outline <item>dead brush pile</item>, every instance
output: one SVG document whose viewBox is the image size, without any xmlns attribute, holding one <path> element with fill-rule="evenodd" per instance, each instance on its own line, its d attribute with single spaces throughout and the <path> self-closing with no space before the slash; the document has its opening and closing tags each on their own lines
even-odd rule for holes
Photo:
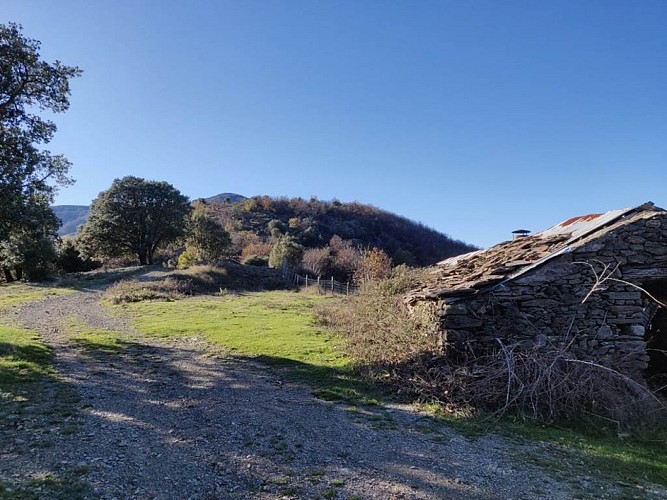
<svg viewBox="0 0 667 500">
<path fill-rule="evenodd" d="M 452 411 L 468 413 L 480 411 L 498 416 L 508 414 L 522 419 L 549 422 L 608 422 L 621 429 L 666 423 L 667 413 L 664 402 L 647 388 L 645 384 L 613 369 L 599 360 L 577 358 L 570 348 L 573 340 L 540 348 L 530 348 L 519 344 L 505 345 L 499 340 L 495 351 L 482 356 L 462 358 L 447 357 L 439 345 L 427 310 L 410 315 L 402 306 L 401 297 L 419 278 L 420 272 L 397 268 L 388 279 L 365 285 L 357 296 L 324 303 L 317 311 L 319 323 L 340 333 L 346 341 L 347 349 L 360 371 L 373 380 L 388 383 L 400 394 L 413 399 L 441 403 L 444 408 Z"/>
</svg>

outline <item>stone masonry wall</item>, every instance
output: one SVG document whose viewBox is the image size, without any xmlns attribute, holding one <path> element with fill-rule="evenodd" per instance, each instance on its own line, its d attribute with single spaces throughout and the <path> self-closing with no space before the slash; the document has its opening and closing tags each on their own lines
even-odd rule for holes
<svg viewBox="0 0 667 500">
<path fill-rule="evenodd" d="M 648 360 L 644 335 L 649 322 L 658 306 L 636 287 L 617 281 L 607 280 L 582 303 L 595 284 L 595 275 L 589 264 L 599 273 L 608 265 L 607 272 L 617 269 L 611 277 L 642 286 L 661 281 L 667 286 L 667 214 L 659 213 L 648 219 L 642 218 L 620 227 L 551 260 L 522 276 L 471 297 L 460 299 L 442 299 L 435 304 L 442 344 L 448 353 L 484 353 L 499 347 L 498 338 L 505 343 L 521 342 L 527 347 L 569 344 L 581 357 L 605 361 L 624 372 L 638 376 L 646 367 Z"/>
</svg>

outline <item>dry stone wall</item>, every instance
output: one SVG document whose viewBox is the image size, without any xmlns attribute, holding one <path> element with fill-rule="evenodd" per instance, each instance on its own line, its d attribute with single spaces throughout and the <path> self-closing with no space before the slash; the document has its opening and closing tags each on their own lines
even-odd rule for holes
<svg viewBox="0 0 667 500">
<path fill-rule="evenodd" d="M 567 344 L 581 357 L 605 361 L 627 373 L 638 375 L 646 368 L 648 360 L 645 337 L 646 328 L 658 306 L 633 284 L 642 287 L 657 283 L 667 284 L 667 214 L 660 212 L 648 218 L 640 217 L 633 221 L 613 226 L 600 236 L 579 243 L 570 250 L 515 278 L 470 297 L 440 299 L 433 305 L 438 318 L 441 344 L 449 355 L 481 354 L 499 347 L 498 339 L 505 343 L 521 342 L 527 348 Z M 596 276 L 593 269 L 602 277 L 615 270 L 610 279 L 596 285 Z"/>
</svg>

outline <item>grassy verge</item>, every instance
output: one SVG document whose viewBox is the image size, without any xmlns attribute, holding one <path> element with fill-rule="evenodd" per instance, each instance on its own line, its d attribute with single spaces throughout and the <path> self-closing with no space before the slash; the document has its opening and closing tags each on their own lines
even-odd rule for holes
<svg viewBox="0 0 667 500">
<path fill-rule="evenodd" d="M 47 425 L 52 429 L 60 429 L 60 433 L 67 434 L 75 431 L 78 396 L 74 388 L 59 379 L 52 365 L 52 353 L 36 333 L 11 324 L 4 315 L 13 307 L 51 295 L 58 295 L 72 292 L 66 290 L 19 284 L 0 286 L 0 359 L 0 449 L 11 454 L 25 454 L 32 448 L 47 448 L 54 445 L 51 439 L 43 430 Z M 72 474 L 68 471 L 45 472 L 41 478 L 25 478 L 17 477 L 0 479 L 0 498 L 80 498 L 86 487 L 79 479 L 80 474 Z"/>
<path fill-rule="evenodd" d="M 563 428 L 554 426 L 530 424 L 506 420 L 501 422 L 499 427 L 504 434 L 517 435 L 542 443 L 545 449 L 539 454 L 526 452 L 525 459 L 536 463 L 543 462 L 548 467 L 559 471 L 568 476 L 580 472 L 583 465 L 587 469 L 596 471 L 601 475 L 622 485 L 626 482 L 632 484 L 645 481 L 667 487 L 667 443 L 663 435 L 654 440 L 647 436 L 621 439 L 614 437 L 608 432 L 600 430 L 580 428 Z"/>
<path fill-rule="evenodd" d="M 122 353 L 130 344 L 127 340 L 123 339 L 121 334 L 113 330 L 101 328 L 93 328 L 83 323 L 75 317 L 70 317 L 61 325 L 67 333 L 67 335 L 72 342 L 92 353 L 114 355 Z"/>
<path fill-rule="evenodd" d="M 37 285 L 32 285 L 18 283 L 12 284 L 0 285 L 0 316 L 13 307 L 17 307 L 28 302 L 39 300 L 48 296 L 55 296 L 73 293 L 72 290 L 58 288 L 54 288 Z"/>
<path fill-rule="evenodd" d="M 538 444 L 537 448 L 528 447 L 517 454 L 517 460 L 534 464 L 560 473 L 564 478 L 580 476 L 585 469 L 628 490 L 628 495 L 637 494 L 636 484 L 646 482 L 667 487 L 667 441 L 664 435 L 648 434 L 639 434 L 621 439 L 608 428 L 584 426 L 571 423 L 566 427 L 514 420 L 508 417 L 497 420 L 484 415 L 470 416 L 455 416 L 440 412 L 437 405 L 429 405 L 424 408 L 432 414 L 437 422 L 451 426 L 469 437 L 480 436 L 491 430 L 509 438 L 518 438 L 525 442 Z"/>
<path fill-rule="evenodd" d="M 249 357 L 277 368 L 289 379 L 307 383 L 314 389 L 317 396 L 329 400 L 344 400 L 364 402 L 368 388 L 354 371 L 339 339 L 314 325 L 313 306 L 316 302 L 327 299 L 319 296 L 287 291 L 271 291 L 219 297 L 206 297 L 170 302 L 142 302 L 115 306 L 131 316 L 135 327 L 144 334 L 166 338 L 192 337 L 197 336 L 222 347 L 234 356 Z"/>
</svg>

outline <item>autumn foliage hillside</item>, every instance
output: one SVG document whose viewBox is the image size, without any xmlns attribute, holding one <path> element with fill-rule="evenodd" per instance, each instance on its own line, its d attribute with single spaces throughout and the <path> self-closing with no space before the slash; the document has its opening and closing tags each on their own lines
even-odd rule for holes
<svg viewBox="0 0 667 500">
<path fill-rule="evenodd" d="M 326 246 L 335 235 L 361 248 L 380 247 L 390 256 L 395 264 L 402 263 L 419 266 L 431 265 L 445 258 L 474 250 L 472 246 L 447 236 L 421 224 L 366 204 L 356 202 L 344 203 L 337 201 L 321 201 L 315 198 L 308 200 L 300 198 L 273 198 L 266 196 L 258 196 L 235 202 L 208 203 L 206 210 L 212 216 L 221 222 L 230 233 L 237 252 L 243 255 L 260 253 L 268 248 L 276 238 L 286 234 L 306 248 L 320 248 Z"/>
</svg>

